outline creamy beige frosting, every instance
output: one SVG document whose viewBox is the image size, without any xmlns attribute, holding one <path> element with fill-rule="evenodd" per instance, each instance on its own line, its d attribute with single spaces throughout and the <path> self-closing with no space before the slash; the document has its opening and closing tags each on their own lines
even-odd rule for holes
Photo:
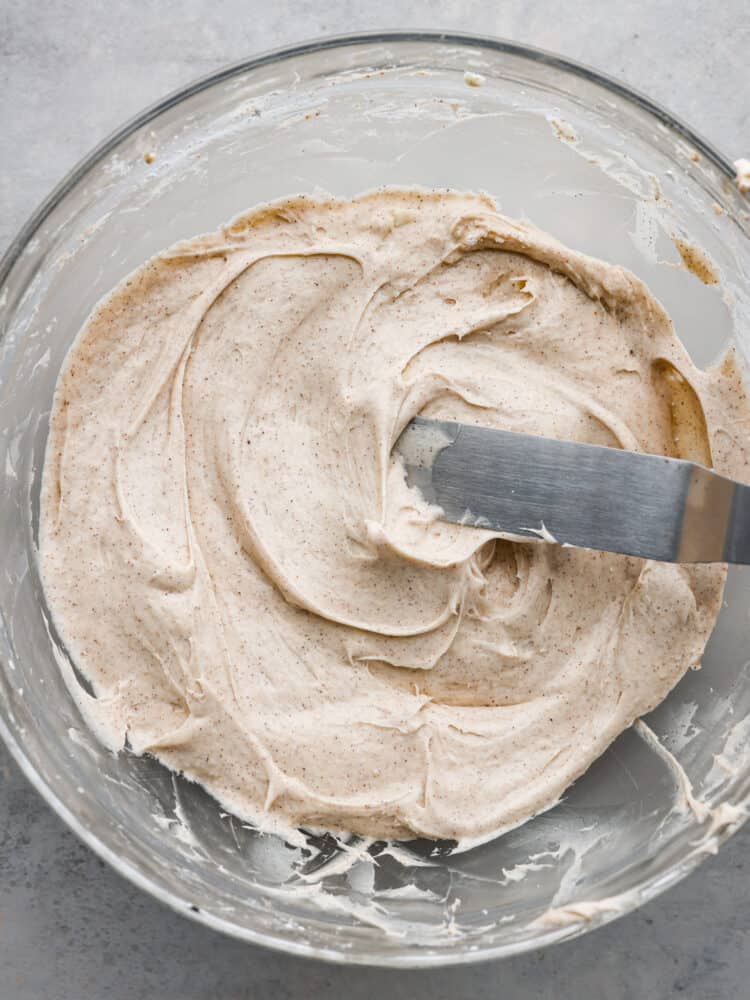
<svg viewBox="0 0 750 1000">
<path fill-rule="evenodd" d="M 387 190 L 350 201 L 292 198 L 251 212 L 216 233 L 179 244 L 143 265 L 97 307 L 72 348 L 60 378 L 53 407 L 44 481 L 40 555 L 46 592 L 57 625 L 95 696 L 75 688 L 85 717 L 109 745 L 149 754 L 204 785 L 229 810 L 265 828 L 320 827 L 377 836 L 454 838 L 466 845 L 513 826 L 552 804 L 625 727 L 662 700 L 688 667 L 697 666 L 721 605 L 724 568 L 676 566 L 536 542 L 514 543 L 485 531 L 442 523 L 406 486 L 391 446 L 415 413 L 618 447 L 694 458 L 746 479 L 748 405 L 732 353 L 709 373 L 695 369 L 662 309 L 633 274 L 567 249 L 528 224 L 508 220 L 484 196 Z"/>
</svg>

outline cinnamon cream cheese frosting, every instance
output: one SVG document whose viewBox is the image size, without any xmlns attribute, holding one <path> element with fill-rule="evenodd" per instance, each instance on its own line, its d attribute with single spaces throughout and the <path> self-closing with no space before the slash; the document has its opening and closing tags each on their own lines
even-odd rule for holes
<svg viewBox="0 0 750 1000">
<path fill-rule="evenodd" d="M 624 728 L 660 702 L 688 668 L 698 666 L 721 605 L 724 567 L 663 564 L 534 541 L 519 543 L 483 530 L 443 523 L 406 484 L 392 445 L 415 414 L 698 460 L 747 481 L 750 408 L 732 352 L 705 373 L 693 365 L 662 308 L 633 274 L 566 248 L 531 225 L 504 218 L 486 196 L 390 189 L 348 201 L 295 197 L 255 209 L 216 232 L 175 245 L 137 269 L 97 306 L 70 350 L 54 396 L 43 486 L 40 558 L 46 594 L 57 627 L 90 690 L 71 684 L 85 717 L 107 745 L 153 756 L 202 785 L 228 810 L 264 829 L 322 828 L 379 837 L 451 838 L 466 847 L 521 823 L 552 804 Z"/>
</svg>

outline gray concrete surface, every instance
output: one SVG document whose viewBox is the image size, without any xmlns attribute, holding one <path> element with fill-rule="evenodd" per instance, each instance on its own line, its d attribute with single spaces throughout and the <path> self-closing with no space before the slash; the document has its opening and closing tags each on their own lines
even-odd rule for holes
<svg viewBox="0 0 750 1000">
<path fill-rule="evenodd" d="M 708 1000 L 750 997 L 750 824 L 694 875 L 644 909 L 570 944 L 500 963 L 425 973 L 346 969 L 286 957 L 224 939 L 173 914 L 113 873 L 74 838 L 27 784 L 4 750 L 0 750 L 0 999 L 5 1000 L 162 1000 L 197 998 L 231 1000 L 344 997 L 425 1000 L 472 997 L 608 1000 L 677 998 Z M 556 50 L 623 78 L 679 114 L 731 156 L 750 155 L 750 8 L 745 0 L 710 4 L 693 0 L 621 0 L 617 3 L 583 0 L 567 7 L 551 0 L 454 0 L 450 3 L 425 0 L 314 0 L 263 2 L 259 0 L 133 2 L 129 0 L 0 0 L 0 249 L 50 188 L 96 141 L 137 110 L 194 77 L 261 50 L 322 34 L 379 28 L 438 27 L 499 35 Z"/>
</svg>

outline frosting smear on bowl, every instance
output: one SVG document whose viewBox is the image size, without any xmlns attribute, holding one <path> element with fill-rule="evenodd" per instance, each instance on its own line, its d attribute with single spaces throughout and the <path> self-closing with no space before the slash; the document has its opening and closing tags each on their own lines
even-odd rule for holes
<svg viewBox="0 0 750 1000">
<path fill-rule="evenodd" d="M 697 666 L 720 609 L 725 572 L 722 566 L 681 566 L 499 537 L 491 532 L 443 523 L 407 486 L 391 448 L 409 419 L 422 415 L 693 459 L 747 481 L 750 408 L 732 352 L 707 373 L 694 367 L 661 307 L 632 273 L 569 250 L 531 225 L 504 218 L 486 196 L 387 189 L 348 201 L 293 198 L 255 209 L 215 233 L 180 243 L 140 267 L 97 306 L 72 347 L 58 382 L 51 419 L 43 486 L 40 556 L 47 600 L 71 656 L 93 693 L 72 685 L 85 717 L 108 746 L 149 754 L 207 788 L 227 809 L 264 829 L 323 828 L 373 836 L 450 838 L 467 847 L 548 809 L 622 730 L 661 701 L 688 668 Z"/>
</svg>

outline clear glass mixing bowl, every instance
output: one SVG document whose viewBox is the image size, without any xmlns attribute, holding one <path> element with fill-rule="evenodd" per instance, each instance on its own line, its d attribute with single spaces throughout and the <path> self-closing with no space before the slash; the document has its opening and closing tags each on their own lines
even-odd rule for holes
<svg viewBox="0 0 750 1000">
<path fill-rule="evenodd" d="M 39 484 L 53 387 L 66 350 L 92 307 L 122 276 L 169 243 L 215 227 L 255 203 L 300 191 L 349 195 L 384 184 L 439 186 L 489 191 L 506 214 L 528 217 L 571 246 L 632 268 L 661 299 L 698 364 L 708 364 L 733 340 L 744 355 L 750 345 L 750 221 L 727 160 L 657 106 L 612 81 L 551 55 L 495 40 L 426 33 L 332 39 L 258 57 L 194 84 L 145 112 L 102 144 L 68 176 L 21 232 L 0 266 L 0 732 L 30 780 L 77 833 L 119 871 L 172 907 L 231 935 L 294 952 L 348 962 L 424 966 L 501 956 L 569 937 L 632 908 L 682 877 L 737 826 L 750 792 L 750 683 L 748 677 L 750 573 L 732 571 L 725 603 L 701 671 L 688 674 L 648 723 L 688 772 L 697 796 L 714 812 L 699 816 L 675 795 L 675 769 L 634 730 L 625 733 L 552 810 L 488 845 L 458 856 L 427 843 L 396 846 L 301 836 L 295 845 L 259 833 L 220 811 L 213 799 L 147 759 L 107 753 L 86 730 L 62 678 L 65 654 L 50 624 L 36 563 Z M 693 269 L 704 274 L 705 256 L 721 281 L 706 285 L 684 265 L 678 246 Z"/>
</svg>

